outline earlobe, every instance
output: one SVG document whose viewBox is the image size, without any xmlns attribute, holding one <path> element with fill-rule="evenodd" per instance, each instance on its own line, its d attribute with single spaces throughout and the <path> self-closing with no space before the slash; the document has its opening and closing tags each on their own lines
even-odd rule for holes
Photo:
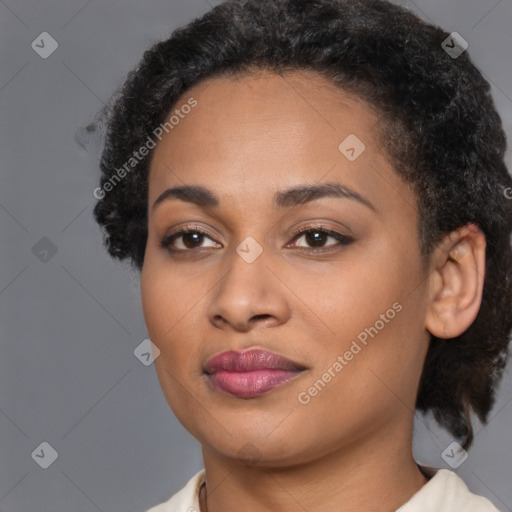
<svg viewBox="0 0 512 512">
<path fill-rule="evenodd" d="M 463 227 L 447 235 L 439 245 L 432 255 L 433 269 L 429 279 L 429 303 L 426 316 L 426 329 L 433 335 L 440 338 L 453 338 L 460 335 L 472 324 L 478 313 L 481 303 L 485 272 L 485 253 L 486 243 L 484 233 L 476 226 L 472 224 Z"/>
</svg>

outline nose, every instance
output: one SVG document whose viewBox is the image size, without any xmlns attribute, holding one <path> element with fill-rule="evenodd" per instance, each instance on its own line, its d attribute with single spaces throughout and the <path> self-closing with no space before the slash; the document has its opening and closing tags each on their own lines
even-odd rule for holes
<svg viewBox="0 0 512 512">
<path fill-rule="evenodd" d="M 272 263 L 265 250 L 254 261 L 248 262 L 234 250 L 229 257 L 223 270 L 224 277 L 221 278 L 210 298 L 211 302 L 208 307 L 208 314 L 210 322 L 218 328 L 229 329 L 246 332 L 257 326 L 273 327 L 284 323 L 290 318 L 290 310 L 286 295 L 286 288 L 276 276 L 279 272 L 277 266 Z"/>
</svg>

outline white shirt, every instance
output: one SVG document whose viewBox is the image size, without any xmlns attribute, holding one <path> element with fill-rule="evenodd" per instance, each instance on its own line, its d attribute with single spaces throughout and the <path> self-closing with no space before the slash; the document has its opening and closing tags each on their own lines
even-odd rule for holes
<svg viewBox="0 0 512 512">
<path fill-rule="evenodd" d="M 452 471 L 445 469 L 422 468 L 426 474 L 433 474 L 429 481 L 395 512 L 500 512 L 487 498 L 471 493 L 462 479 Z M 200 486 L 204 480 L 204 468 L 190 479 L 187 484 L 167 501 L 149 509 L 145 512 L 200 512 L 198 495 Z"/>
</svg>

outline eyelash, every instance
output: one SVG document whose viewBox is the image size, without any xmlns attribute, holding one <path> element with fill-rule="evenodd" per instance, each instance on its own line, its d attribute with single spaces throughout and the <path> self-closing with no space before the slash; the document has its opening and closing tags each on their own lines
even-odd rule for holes
<svg viewBox="0 0 512 512">
<path fill-rule="evenodd" d="M 326 247 L 315 248 L 299 247 L 299 249 L 312 253 L 324 253 L 339 249 L 339 246 L 347 246 L 355 241 L 353 238 L 331 230 L 327 229 L 320 225 L 312 225 L 294 230 L 292 234 L 293 236 L 292 242 L 301 237 L 298 235 L 303 235 L 311 232 L 316 233 L 321 233 L 335 239 L 340 243 L 336 244 L 332 244 Z M 173 253 L 182 253 L 193 252 L 195 249 L 176 249 L 171 247 L 171 244 L 177 239 L 186 234 L 194 233 L 206 236 L 211 239 L 208 233 L 201 229 L 195 226 L 188 226 L 177 232 L 169 235 L 168 235 L 161 240 L 159 245 L 163 248 Z"/>
</svg>

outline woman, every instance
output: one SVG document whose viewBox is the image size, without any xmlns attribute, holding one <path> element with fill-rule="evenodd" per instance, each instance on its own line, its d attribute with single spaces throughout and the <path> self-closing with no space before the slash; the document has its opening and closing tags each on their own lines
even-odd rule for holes
<svg viewBox="0 0 512 512">
<path fill-rule="evenodd" d="M 495 511 L 489 500 L 471 493 L 453 470 L 420 467 L 411 454 L 414 409 L 431 413 L 458 441 L 443 449 L 447 458 L 462 462 L 472 442 L 471 411 L 486 421 L 505 362 L 512 323 L 511 201 L 506 198 L 512 182 L 503 161 L 505 137 L 485 80 L 471 62 L 462 38 L 427 24 L 397 5 L 377 0 L 228 0 L 148 50 L 113 103 L 101 165 L 103 173 L 95 212 L 111 256 L 131 261 L 140 274 L 144 317 L 155 351 L 155 364 L 164 395 L 181 424 L 201 443 L 205 468 L 167 502 L 151 508 L 151 512 L 261 510 Z"/>
</svg>

